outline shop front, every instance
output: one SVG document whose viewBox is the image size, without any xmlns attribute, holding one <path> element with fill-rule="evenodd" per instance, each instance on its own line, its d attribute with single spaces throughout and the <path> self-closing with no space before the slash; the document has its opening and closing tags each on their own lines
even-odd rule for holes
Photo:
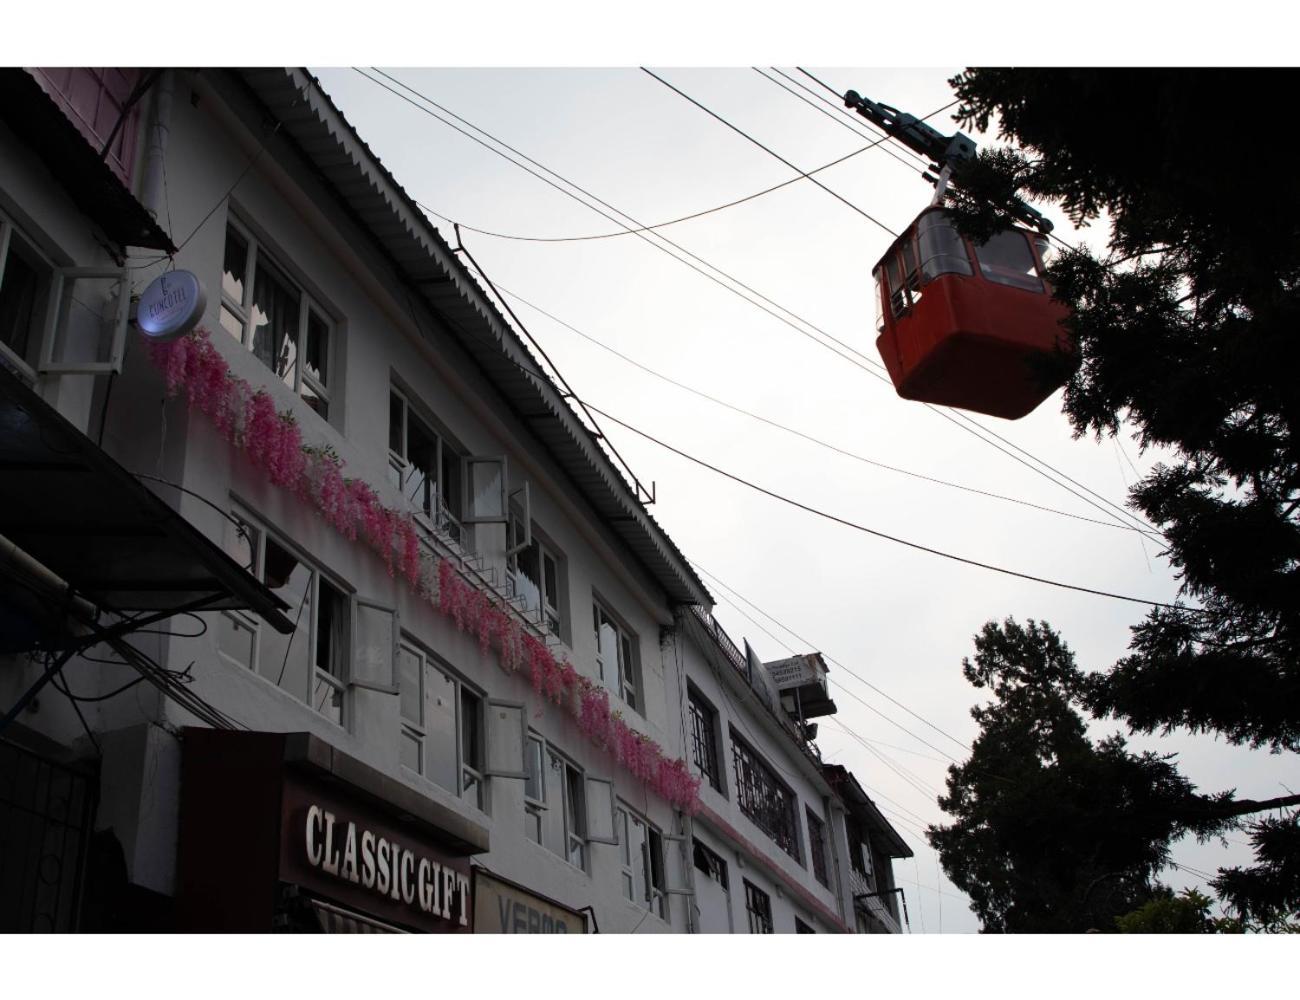
<svg viewBox="0 0 1300 1000">
<path fill-rule="evenodd" d="M 189 729 L 184 732 L 178 858 L 178 921 L 182 930 L 214 932 L 397 932 L 462 933 L 471 931 L 475 914 L 470 857 L 488 851 L 487 829 L 307 733 L 255 733 Z"/>
</svg>

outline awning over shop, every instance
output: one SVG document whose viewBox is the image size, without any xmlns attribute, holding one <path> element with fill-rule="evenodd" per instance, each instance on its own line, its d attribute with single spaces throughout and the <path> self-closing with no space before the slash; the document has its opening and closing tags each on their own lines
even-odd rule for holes
<svg viewBox="0 0 1300 1000">
<path fill-rule="evenodd" d="M 294 624 L 282 614 L 288 606 L 221 549 L 152 492 L 9 371 L 0 366 L 0 535 L 65 581 L 76 595 L 114 612 L 241 608 L 253 611 L 282 633 L 292 633 Z M 30 605 L 30 595 L 15 580 L 0 580 L 0 596 L 19 606 Z"/>
<path fill-rule="evenodd" d="M 110 239 L 122 246 L 133 246 L 170 252 L 175 249 L 167 235 L 52 99 L 26 70 L 15 68 L 0 69 L 0 120 L 38 154 L 54 179 L 67 191 L 79 208 L 99 226 Z"/>
</svg>

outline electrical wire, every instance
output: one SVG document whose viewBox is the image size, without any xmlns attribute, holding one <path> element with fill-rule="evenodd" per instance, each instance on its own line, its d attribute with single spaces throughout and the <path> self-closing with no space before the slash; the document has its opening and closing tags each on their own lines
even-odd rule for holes
<svg viewBox="0 0 1300 1000">
<path fill-rule="evenodd" d="M 1136 531 L 1141 529 L 1109 520 L 1105 521 L 1038 504 L 1019 498 L 995 493 L 934 477 L 878 461 L 835 445 L 812 435 L 731 403 L 677 380 L 638 361 L 577 328 L 498 283 L 496 287 L 504 294 L 528 307 L 612 355 L 660 380 L 731 411 L 776 428 L 833 452 L 862 463 L 923 481 L 1065 517 L 1113 529 Z"/>
<path fill-rule="evenodd" d="M 812 183 L 895 238 L 900 234 L 861 208 L 818 180 L 807 175 L 797 166 L 748 133 L 713 111 L 646 67 L 642 66 L 643 71 L 702 111 L 763 150 L 791 169 L 812 181 Z"/>
<path fill-rule="evenodd" d="M 852 529 L 923 552 L 953 561 L 1009 576 L 1063 589 L 1147 606 L 1180 611 L 1194 610 L 1183 606 L 1096 589 L 1030 574 L 951 553 L 874 529 L 808 505 L 761 486 L 683 451 L 587 402 L 590 409 L 623 428 L 693 463 L 757 492 L 811 514 Z"/>
<path fill-rule="evenodd" d="M 764 72 L 756 66 L 749 66 L 756 73 L 788 94 L 808 105 L 818 114 L 823 114 L 838 125 L 843 126 L 859 138 L 880 139 L 880 150 L 910 170 L 918 170 L 923 173 L 930 168 L 930 162 L 899 143 L 888 133 L 845 108 L 840 110 L 853 115 L 852 119 L 842 114 L 833 114 L 780 81 Z M 788 74 L 772 66 L 772 72 L 785 78 L 793 85 L 813 94 L 811 90 Z M 927 115 L 922 121 L 944 112 L 958 102 L 953 100 L 937 111 Z M 910 163 L 894 151 L 896 147 L 912 156 L 915 163 Z M 826 100 L 819 94 L 814 96 L 818 101 Z M 858 130 L 858 125 L 862 125 L 862 130 Z"/>
<path fill-rule="evenodd" d="M 970 753 L 970 746 L 917 713 L 824 651 L 820 654 L 827 660 L 866 686 L 928 727 L 957 745 L 966 753 Z M 696 562 L 691 562 L 695 569 L 707 576 L 719 587 L 752 608 L 808 648 L 817 648 L 815 644 L 804 638 L 767 612 L 740 594 L 715 575 Z M 959 762 L 945 751 L 941 750 L 926 743 L 931 748 L 942 754 L 951 762 Z M 926 742 L 908 731 L 903 730 L 920 742 Z M 851 693 L 843 685 L 837 682 L 838 686 L 847 693 Z"/>
<path fill-rule="evenodd" d="M 552 187 L 566 196 L 636 235 L 653 247 L 776 319 L 796 332 L 891 387 L 893 382 L 886 376 L 882 365 L 838 338 L 661 234 L 648 235 L 642 222 L 606 202 L 429 98 L 414 88 L 381 70 L 374 71 L 410 93 L 566 184 L 592 200 L 627 219 L 642 231 L 635 231 L 623 222 L 498 149 L 454 124 L 410 97 L 357 68 L 360 75 Z M 1053 477 L 1045 468 L 1067 480 L 1068 476 L 958 411 L 949 412 L 929 404 L 922 404 L 928 409 L 1069 493 L 1113 519 L 1117 516 Z M 1124 509 L 1111 503 L 1080 484 L 1076 484 L 1146 530 L 1153 530 Z M 990 437 L 1004 443 L 1044 467 L 1040 469 L 996 444 Z M 726 282 L 693 264 L 692 259 L 724 277 Z M 666 247 L 671 247 L 692 260 L 680 257 Z"/>
</svg>

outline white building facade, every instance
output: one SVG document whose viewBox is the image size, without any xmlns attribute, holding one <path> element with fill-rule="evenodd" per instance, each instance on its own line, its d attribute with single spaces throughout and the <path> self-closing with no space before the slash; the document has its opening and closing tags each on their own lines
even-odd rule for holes
<svg viewBox="0 0 1300 1000">
<path fill-rule="evenodd" d="M 0 592 L 0 803 L 0 929 L 403 930 L 446 932 L 897 932 L 902 928 L 889 859 L 912 853 L 849 773 L 821 764 L 807 726 L 825 673 L 782 687 L 783 667 L 740 652 L 711 617 L 708 590 L 648 510 L 640 483 L 600 441 L 570 395 L 305 70 L 4 70 L 0 141 L 0 378 L 6 394 L 0 429 L 8 487 L 0 486 L 5 586 Z M 189 271 L 202 282 L 209 379 L 201 385 L 147 344 L 131 305 L 161 274 Z M 662 760 L 684 760 L 700 790 L 651 777 Z M 306 456 L 268 450 L 291 427 Z M 587 711 L 602 691 L 614 716 Z M 59 484 L 76 466 L 79 489 Z"/>
</svg>

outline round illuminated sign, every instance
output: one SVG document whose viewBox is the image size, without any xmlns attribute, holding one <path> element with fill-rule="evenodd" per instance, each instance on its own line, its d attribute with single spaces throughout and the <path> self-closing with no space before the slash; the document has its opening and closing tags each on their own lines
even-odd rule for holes
<svg viewBox="0 0 1300 1000">
<path fill-rule="evenodd" d="M 181 336 L 193 329 L 201 320 L 206 304 L 206 295 L 202 283 L 193 273 L 182 270 L 164 272 L 143 291 L 138 304 L 136 322 L 140 330 L 152 340 L 167 341 Z"/>
</svg>

